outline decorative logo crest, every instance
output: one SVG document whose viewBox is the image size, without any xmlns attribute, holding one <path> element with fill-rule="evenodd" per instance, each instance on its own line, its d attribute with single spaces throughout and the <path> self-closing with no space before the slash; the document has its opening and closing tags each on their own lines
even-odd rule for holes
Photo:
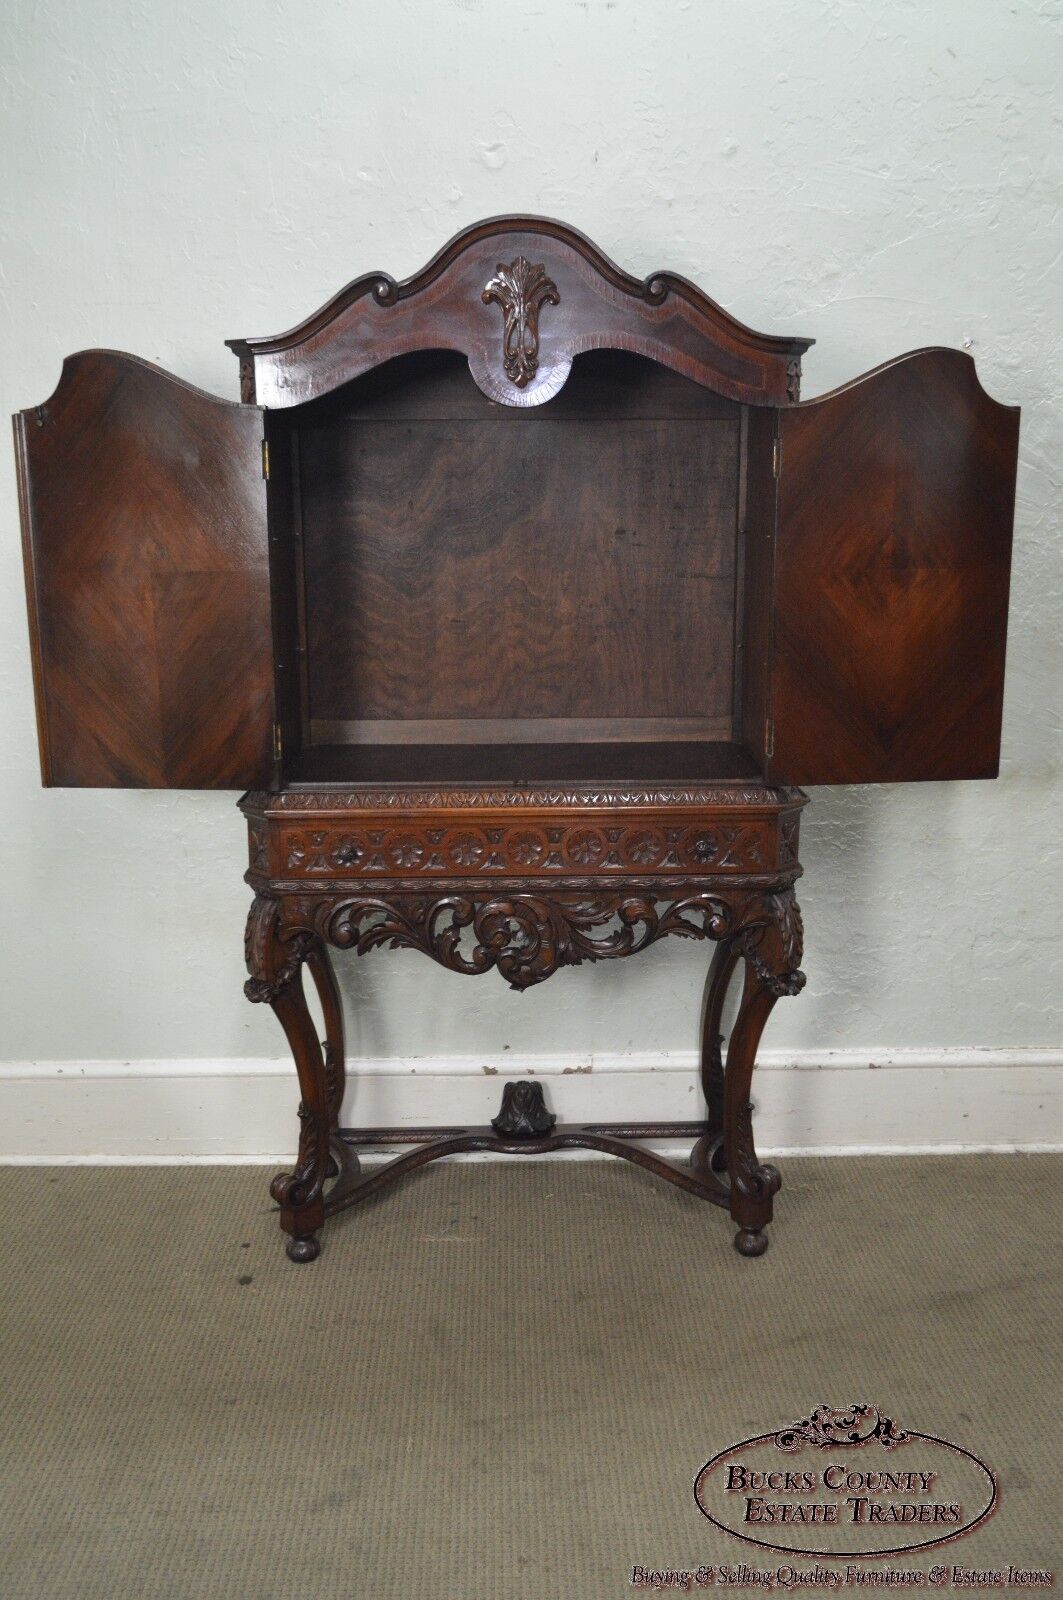
<svg viewBox="0 0 1063 1600">
<path fill-rule="evenodd" d="M 699 1510 L 718 1530 L 751 1545 L 787 1555 L 850 1561 L 909 1555 L 937 1548 L 978 1528 L 994 1513 L 999 1497 L 993 1469 L 966 1447 L 931 1433 L 900 1426 L 874 1405 L 858 1404 L 842 1408 L 821 1405 L 799 1421 L 737 1441 L 709 1459 L 695 1478 L 694 1497 Z M 816 1566 L 816 1586 L 851 1586 L 854 1572 Z M 779 1451 L 789 1454 L 787 1465 L 780 1466 Z"/>
<path fill-rule="evenodd" d="M 538 324 L 540 310 L 544 304 L 559 305 L 560 297 L 556 285 L 546 274 L 544 264 L 531 264 L 521 254 L 507 267 L 499 262 L 496 273 L 483 288 L 482 299 L 485 304 L 498 303 L 504 314 L 503 364 L 506 374 L 518 388 L 524 388 L 533 378 L 538 366 L 539 339 Z"/>
<path fill-rule="evenodd" d="M 776 1434 L 775 1443 L 778 1448 L 792 1452 L 799 1451 L 805 1443 L 818 1448 L 826 1448 L 843 1444 L 860 1445 L 877 1438 L 884 1448 L 891 1449 L 908 1441 L 908 1433 L 897 1428 L 891 1419 L 882 1415 L 875 1406 L 856 1405 L 845 1409 L 818 1406 L 807 1418 Z"/>
</svg>

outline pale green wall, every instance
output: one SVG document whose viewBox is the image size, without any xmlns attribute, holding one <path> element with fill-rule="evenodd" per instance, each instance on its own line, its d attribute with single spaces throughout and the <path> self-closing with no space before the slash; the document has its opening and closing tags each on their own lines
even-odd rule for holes
<svg viewBox="0 0 1063 1600">
<path fill-rule="evenodd" d="M 98 344 L 134 351 L 217 393 L 236 396 L 236 367 L 223 338 L 285 329 L 365 269 L 410 274 L 456 229 L 486 214 L 527 209 L 568 219 L 636 274 L 664 266 L 691 276 L 738 317 L 765 331 L 814 335 L 805 393 L 816 393 L 912 346 L 970 342 L 989 393 L 1024 407 L 1002 780 L 997 783 L 815 794 L 805 831 L 808 992 L 772 1020 L 773 1047 L 1060 1044 L 1060 460 L 1061 456 L 1060 3 L 890 3 L 613 0 L 391 0 L 390 4 L 185 0 L 184 4 L 7 0 L 0 23 L 2 222 L 0 409 L 10 412 L 49 395 L 66 352 Z M 0 1059 L 281 1055 L 272 1017 L 242 1001 L 242 825 L 230 796 L 41 791 L 38 779 L 12 458 L 0 451 L 0 691 L 4 918 Z M 405 1056 L 452 1051 L 680 1049 L 690 1047 L 704 948 L 674 941 L 638 961 L 571 972 L 520 998 L 493 977 L 463 981 L 408 953 L 347 963 L 352 1053 Z"/>
</svg>

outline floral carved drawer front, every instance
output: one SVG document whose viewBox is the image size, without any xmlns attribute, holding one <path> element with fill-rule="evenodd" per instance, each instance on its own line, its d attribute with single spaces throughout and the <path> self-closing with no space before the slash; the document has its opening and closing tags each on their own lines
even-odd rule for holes
<svg viewBox="0 0 1063 1600">
<path fill-rule="evenodd" d="M 778 864 L 779 841 L 775 819 L 733 820 L 637 820 L 625 825 L 587 820 L 490 822 L 478 818 L 475 822 L 367 825 L 357 821 L 279 828 L 275 867 L 283 878 L 323 878 L 519 876 L 591 876 L 603 873 L 753 873 L 770 870 Z"/>
</svg>

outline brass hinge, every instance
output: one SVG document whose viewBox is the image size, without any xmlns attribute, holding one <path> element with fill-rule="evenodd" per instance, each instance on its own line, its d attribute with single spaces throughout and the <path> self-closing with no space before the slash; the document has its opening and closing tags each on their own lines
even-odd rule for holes
<svg viewBox="0 0 1063 1600">
<path fill-rule="evenodd" d="M 279 762 L 282 758 L 282 734 L 280 725 L 274 722 L 273 729 L 273 747 L 274 759 Z"/>
<path fill-rule="evenodd" d="M 262 444 L 262 476 L 267 482 L 270 478 L 270 459 L 269 444 L 267 440 L 263 439 Z"/>
<path fill-rule="evenodd" d="M 774 720 L 770 716 L 767 721 L 766 732 L 766 755 L 769 760 L 774 756 Z"/>
<path fill-rule="evenodd" d="M 780 469 L 781 449 L 779 440 L 777 436 L 773 443 L 773 459 L 772 463 L 773 477 L 778 480 Z"/>
</svg>

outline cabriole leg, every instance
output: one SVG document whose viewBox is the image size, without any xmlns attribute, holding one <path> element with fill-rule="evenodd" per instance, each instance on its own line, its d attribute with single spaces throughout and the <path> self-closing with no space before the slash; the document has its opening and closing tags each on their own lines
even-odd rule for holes
<svg viewBox="0 0 1063 1600">
<path fill-rule="evenodd" d="M 758 1162 L 753 1136 L 749 1092 L 761 1034 L 777 998 L 762 982 L 751 965 L 747 962 L 740 1009 L 728 1044 L 724 1102 L 724 1148 L 731 1185 L 731 1216 L 740 1226 L 733 1243 L 742 1255 L 758 1256 L 767 1249 L 768 1239 L 763 1227 L 771 1220 L 773 1196 L 781 1184 L 777 1168 Z"/>
<path fill-rule="evenodd" d="M 802 945 L 801 917 L 792 889 L 763 896 L 737 937 L 735 946 L 746 962 L 741 1004 L 728 1044 L 724 1082 L 724 1148 L 731 1189 L 731 1217 L 739 1225 L 733 1244 L 745 1256 L 760 1256 L 769 1246 L 765 1229 L 773 1214 L 773 1198 L 782 1181 L 776 1167 L 758 1160 L 752 1126 L 751 1081 L 762 1032 L 778 997 L 798 993 L 806 981 L 799 967 Z"/>
<path fill-rule="evenodd" d="M 244 991 L 251 1002 L 268 1002 L 281 1023 L 293 1054 L 301 1091 L 299 1148 L 294 1170 L 276 1175 L 269 1190 L 280 1209 L 280 1226 L 290 1236 L 286 1252 L 294 1263 L 314 1260 L 321 1250 L 316 1235 L 324 1220 L 323 1187 L 334 1167 L 329 1143 L 339 1115 L 339 1099 L 342 1094 L 342 1015 L 323 949 L 313 933 L 298 931 L 281 936 L 278 902 L 259 895 L 254 902 L 249 918 L 246 945 L 250 975 Z M 302 976 L 303 963 L 310 960 L 325 1012 L 331 1074 L 306 1001 Z"/>
<path fill-rule="evenodd" d="M 725 939 L 716 944 L 707 979 L 703 1006 L 700 1067 L 701 1085 L 707 1108 L 708 1133 L 698 1140 L 691 1153 L 690 1161 L 692 1168 L 707 1167 L 716 1173 L 725 1170 L 723 1154 L 724 1071 L 722 1054 L 723 1036 L 721 1030 L 723 1008 L 739 954 L 733 940 Z"/>
<path fill-rule="evenodd" d="M 306 964 L 312 976 L 321 1004 L 325 1028 L 324 1055 L 331 1155 L 328 1172 L 330 1178 L 343 1174 L 347 1180 L 357 1176 L 359 1169 L 358 1157 L 352 1148 L 338 1138 L 338 1131 L 346 1080 L 344 1029 L 342 1004 L 328 948 L 321 940 L 315 939 L 307 951 Z"/>
</svg>

